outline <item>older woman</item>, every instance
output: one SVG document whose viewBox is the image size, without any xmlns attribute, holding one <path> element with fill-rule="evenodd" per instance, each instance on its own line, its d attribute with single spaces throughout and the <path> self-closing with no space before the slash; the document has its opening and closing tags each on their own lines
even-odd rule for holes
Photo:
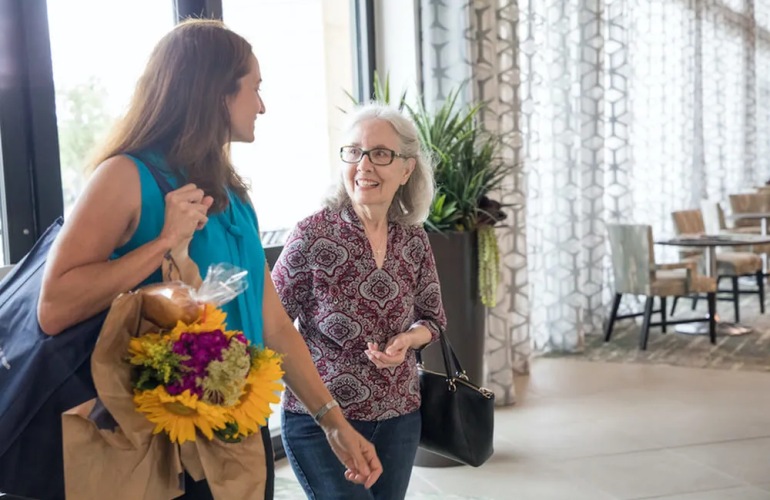
<svg viewBox="0 0 770 500">
<path fill-rule="evenodd" d="M 420 396 L 414 351 L 437 339 L 446 324 L 433 255 L 423 226 L 434 191 L 431 165 L 422 151 L 415 125 L 397 110 L 377 103 L 358 108 L 351 117 L 345 145 L 340 149 L 342 172 L 338 190 L 322 210 L 297 224 L 271 274 L 288 315 L 299 320 L 299 326 L 320 374 L 345 416 L 361 434 L 373 442 L 383 465 L 383 476 L 370 490 L 337 478 L 341 470 L 314 419 L 292 391 L 284 393 L 282 427 L 284 446 L 293 468 L 309 498 L 337 499 L 397 499 L 405 496 L 420 435 Z"/>
</svg>

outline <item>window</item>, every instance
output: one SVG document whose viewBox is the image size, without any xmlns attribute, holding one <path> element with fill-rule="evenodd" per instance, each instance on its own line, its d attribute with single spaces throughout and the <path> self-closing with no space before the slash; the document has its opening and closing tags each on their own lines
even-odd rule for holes
<svg viewBox="0 0 770 500">
<path fill-rule="evenodd" d="M 154 45 L 174 24 L 173 2 L 153 0 L 136 0 L 118 4 L 96 0 L 48 0 L 48 12 L 58 124 L 64 212 L 66 216 L 85 184 L 84 166 L 92 149 L 104 136 L 116 119 L 125 111 L 138 78 Z M 88 13 L 88 21 L 85 25 L 84 13 Z"/>
<path fill-rule="evenodd" d="M 223 19 L 228 26 L 249 40 L 259 61 L 263 80 L 261 87 L 267 113 L 257 119 L 256 138 L 254 144 L 232 144 L 232 157 L 236 168 L 251 183 L 251 196 L 260 219 L 260 228 L 263 232 L 291 228 L 297 222 L 319 208 L 323 198 L 338 177 L 338 149 L 342 144 L 341 130 L 345 115 L 339 108 L 349 109 L 351 102 L 345 92 L 354 92 L 353 53 L 354 43 L 349 0 L 223 0 Z"/>
</svg>

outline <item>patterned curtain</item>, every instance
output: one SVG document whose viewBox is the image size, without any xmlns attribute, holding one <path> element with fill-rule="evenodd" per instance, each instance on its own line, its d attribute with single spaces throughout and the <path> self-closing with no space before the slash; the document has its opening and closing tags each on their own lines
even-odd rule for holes
<svg viewBox="0 0 770 500">
<path fill-rule="evenodd" d="M 748 190 L 770 179 L 770 0 L 422 0 L 422 77 L 428 103 L 440 100 L 453 85 L 471 82 L 467 99 L 487 103 L 484 122 L 506 138 L 505 154 L 518 166 L 500 194 L 510 207 L 508 227 L 498 231 L 503 253 L 503 301 L 488 314 L 487 349 L 490 383 L 507 396 L 510 367 L 525 373 L 531 345 L 538 350 L 581 351 L 585 335 L 600 333 L 612 287 L 605 226 L 611 222 L 651 223 L 655 235 L 672 234 L 671 211 L 698 207 L 703 198 L 726 203 L 728 194 Z M 677 258 L 659 249 L 660 258 Z"/>
<path fill-rule="evenodd" d="M 489 130 L 500 134 L 504 139 L 503 155 L 510 163 L 517 166 L 497 194 L 497 199 L 507 205 L 506 226 L 497 230 L 502 262 L 501 291 L 498 306 L 487 311 L 485 343 L 485 385 L 495 391 L 497 403 L 501 405 L 513 404 L 515 396 L 513 381 L 514 372 L 527 373 L 530 354 L 527 266 L 524 173 L 522 169 L 517 91 L 516 44 L 512 29 L 515 21 L 516 1 L 504 2 L 505 7 L 497 7 L 498 2 L 485 0 L 461 1 L 423 0 L 421 14 L 423 95 L 427 106 L 440 104 L 451 90 L 464 85 L 466 103 L 483 101 L 486 105 L 481 118 Z"/>
</svg>

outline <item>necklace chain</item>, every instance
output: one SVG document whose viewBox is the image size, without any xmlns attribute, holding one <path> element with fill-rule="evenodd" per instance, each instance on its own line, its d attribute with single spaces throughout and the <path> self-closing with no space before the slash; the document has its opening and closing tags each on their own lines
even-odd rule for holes
<svg viewBox="0 0 770 500">
<path fill-rule="evenodd" d="M 386 231 L 384 240 L 381 244 L 377 245 L 374 244 L 374 240 L 371 234 L 368 229 L 364 225 L 364 231 L 367 236 L 369 241 L 372 248 L 373 253 L 378 256 L 384 254 L 386 250 L 387 244 L 387 229 Z"/>
</svg>

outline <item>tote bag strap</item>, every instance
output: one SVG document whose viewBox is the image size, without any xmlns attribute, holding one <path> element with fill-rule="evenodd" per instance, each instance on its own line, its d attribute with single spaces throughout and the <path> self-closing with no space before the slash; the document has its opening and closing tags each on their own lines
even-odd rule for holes
<svg viewBox="0 0 770 500">
<path fill-rule="evenodd" d="M 442 352 L 442 356 L 444 361 L 445 372 L 448 378 L 458 377 L 459 378 L 468 379 L 466 372 L 462 368 L 459 360 L 455 352 L 445 334 L 441 333 L 439 337 Z M 418 365 L 422 365 L 421 349 L 415 352 Z"/>
<path fill-rule="evenodd" d="M 170 192 L 174 190 L 168 180 L 155 163 L 149 159 L 148 155 L 144 154 L 130 153 L 128 155 L 140 161 L 144 164 L 155 180 L 164 198 Z"/>
</svg>

